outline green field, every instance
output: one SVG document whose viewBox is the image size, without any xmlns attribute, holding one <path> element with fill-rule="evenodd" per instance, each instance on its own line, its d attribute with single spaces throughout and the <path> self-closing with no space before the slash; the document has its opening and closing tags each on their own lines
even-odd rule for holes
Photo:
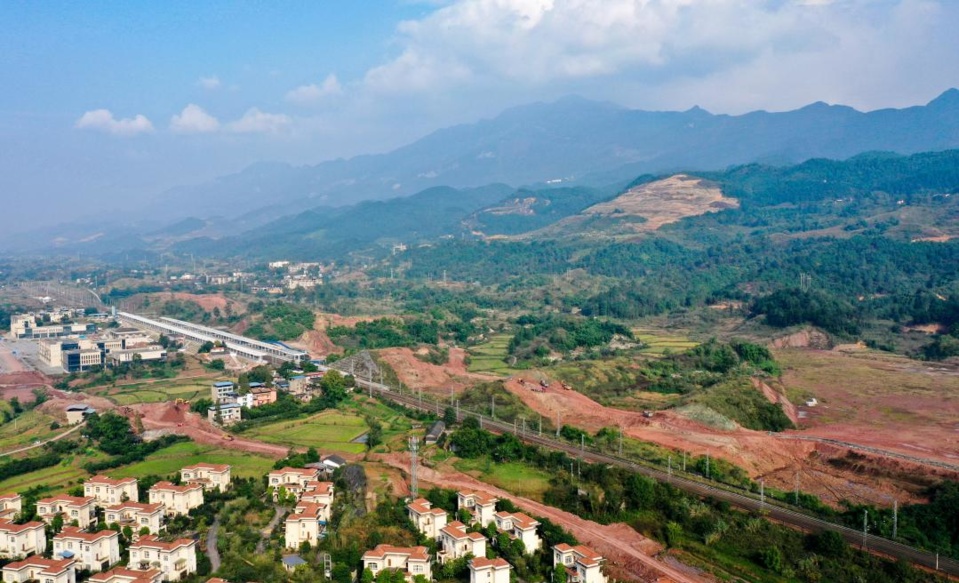
<svg viewBox="0 0 959 583">
<path fill-rule="evenodd" d="M 518 462 L 496 463 L 485 457 L 476 459 L 464 459 L 458 460 L 453 464 L 456 469 L 479 479 L 485 482 L 513 493 L 517 495 L 541 501 L 544 494 L 549 487 L 551 476 L 544 471 Z"/>
<path fill-rule="evenodd" d="M 0 453 L 8 451 L 29 445 L 36 441 L 42 441 L 66 431 L 69 427 L 51 430 L 49 425 L 56 420 L 52 417 L 33 410 L 24 413 L 14 420 L 4 423 L 0 427 Z"/>
<path fill-rule="evenodd" d="M 368 431 L 368 428 L 363 418 L 331 410 L 328 410 L 308 418 L 294 421 L 284 421 L 256 427 L 245 432 L 245 436 L 266 442 L 298 447 L 314 447 L 321 451 L 337 451 L 349 453 L 360 453 L 366 450 L 365 444 L 351 442 Z"/>
<path fill-rule="evenodd" d="M 142 383 L 97 391 L 95 394 L 102 396 L 120 405 L 161 402 L 174 400 L 179 398 L 189 401 L 210 396 L 210 381 L 205 379 L 200 381 L 193 380 L 179 381 L 172 379 L 168 381 L 149 383 Z"/>
<path fill-rule="evenodd" d="M 118 478 L 127 477 L 138 477 L 152 474 L 164 476 L 178 473 L 182 467 L 201 462 L 223 464 L 228 464 L 232 466 L 231 474 L 236 477 L 259 477 L 269 472 L 273 468 L 274 459 L 249 453 L 189 442 L 175 444 L 151 454 L 146 460 L 106 472 L 112 477 Z"/>
<path fill-rule="evenodd" d="M 511 337 L 509 334 L 500 334 L 491 336 L 488 342 L 469 348 L 470 361 L 468 372 L 487 373 L 508 376 L 520 371 L 509 366 L 504 360 L 508 355 L 508 348 Z"/>
<path fill-rule="evenodd" d="M 670 334 L 662 330 L 645 328 L 636 328 L 633 331 L 635 339 L 642 341 L 644 345 L 642 352 L 646 354 L 657 355 L 661 355 L 668 351 L 673 353 L 682 352 L 698 345 L 699 343 L 692 340 L 685 336 L 680 335 Z"/>
</svg>

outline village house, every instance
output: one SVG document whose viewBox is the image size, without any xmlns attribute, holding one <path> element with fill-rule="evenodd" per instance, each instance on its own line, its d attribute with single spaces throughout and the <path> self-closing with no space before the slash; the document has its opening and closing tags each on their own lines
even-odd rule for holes
<svg viewBox="0 0 959 583">
<path fill-rule="evenodd" d="M 217 423 L 223 426 L 229 426 L 242 420 L 242 406 L 234 402 L 219 403 L 213 407 L 209 407 L 207 411 L 208 419 L 209 423 Z"/>
<path fill-rule="evenodd" d="M 122 567 L 118 567 L 108 571 L 92 575 L 87 581 L 87 583 L 162 583 L 163 579 L 163 573 L 157 569 L 152 569 L 144 571 L 138 571 Z"/>
<path fill-rule="evenodd" d="M 440 530 L 447 525 L 447 512 L 438 508 L 434 509 L 429 501 L 423 498 L 419 498 L 407 504 L 409 517 L 419 531 L 425 536 L 434 540 L 440 538 Z"/>
<path fill-rule="evenodd" d="M 163 504 L 167 514 L 172 516 L 186 514 L 191 510 L 203 504 L 203 487 L 196 484 L 191 484 L 178 486 L 168 481 L 162 481 L 155 484 L 149 491 L 150 504 Z"/>
<path fill-rule="evenodd" d="M 62 515 L 64 524 L 74 524 L 84 529 L 97 522 L 96 511 L 96 499 L 92 497 L 77 497 L 65 495 L 46 498 L 37 501 L 37 515 L 45 522 L 51 525 L 56 515 Z"/>
<path fill-rule="evenodd" d="M 312 481 L 307 483 L 300 497 L 300 502 L 310 502 L 322 506 L 322 514 L 321 518 L 324 523 L 329 521 L 334 494 L 334 484 L 331 482 Z"/>
<path fill-rule="evenodd" d="M 8 583 L 22 583 L 31 582 L 54 583 L 76 583 L 76 577 L 75 561 L 71 559 L 55 560 L 34 556 L 21 561 L 10 563 L 3 567 L 3 582 Z"/>
<path fill-rule="evenodd" d="M 481 492 L 469 491 L 461 491 L 457 493 L 457 507 L 460 511 L 464 509 L 470 512 L 474 523 L 479 523 L 482 527 L 486 527 L 495 520 L 495 506 L 499 499 L 494 496 L 491 496 Z"/>
<path fill-rule="evenodd" d="M 477 557 L 486 557 L 486 539 L 484 535 L 478 532 L 467 532 L 466 525 L 458 521 L 453 521 L 440 530 L 439 546 L 442 550 L 438 551 L 438 559 L 443 563 L 470 555 Z"/>
<path fill-rule="evenodd" d="M 153 569 L 159 569 L 163 574 L 163 581 L 178 581 L 195 572 L 196 572 L 196 541 L 189 539 L 178 539 L 171 542 L 160 541 L 154 534 L 141 537 L 129 547 L 129 568 L 142 571 Z"/>
<path fill-rule="evenodd" d="M 513 539 L 521 540 L 524 544 L 526 554 L 532 554 L 541 548 L 542 544 L 541 540 L 537 532 L 537 527 L 541 524 L 524 513 L 517 513 L 499 512 L 494 515 L 497 530 L 506 533 Z"/>
<path fill-rule="evenodd" d="M 139 502 L 139 495 L 136 477 L 115 480 L 103 475 L 99 475 L 89 479 L 84 484 L 84 496 L 95 498 L 102 506 L 116 504 L 128 501 Z"/>
<path fill-rule="evenodd" d="M 120 561 L 120 554 L 119 533 L 112 530 L 103 530 L 96 533 L 89 533 L 79 528 L 68 526 L 53 538 L 53 556 L 62 559 L 76 559 L 78 568 L 94 572 L 107 570 L 111 566 Z"/>
<path fill-rule="evenodd" d="M 336 454 L 331 454 L 323 457 L 322 463 L 326 471 L 329 473 L 346 465 L 347 461 L 343 457 Z"/>
<path fill-rule="evenodd" d="M 91 415 L 97 411 L 88 405 L 78 404 L 74 404 L 68 406 L 65 410 L 67 425 L 75 425 L 82 422 L 90 415 Z"/>
<path fill-rule="evenodd" d="M 564 543 L 553 546 L 554 554 L 553 566 L 562 565 L 566 568 L 570 581 L 576 583 L 606 583 L 607 580 L 601 569 L 603 557 L 587 547 L 580 545 L 574 547 Z"/>
<path fill-rule="evenodd" d="M 468 564 L 470 572 L 470 583 L 510 583 L 511 566 L 507 561 L 502 558 L 490 559 L 483 557 L 477 557 L 470 560 Z"/>
<path fill-rule="evenodd" d="M 22 500 L 19 494 L 13 493 L 0 496 L 0 519 L 13 520 L 22 512 Z"/>
<path fill-rule="evenodd" d="M 135 502 L 126 502 L 107 507 L 104 511 L 104 519 L 107 524 L 118 524 L 122 527 L 130 526 L 134 533 L 140 533 L 144 528 L 148 530 L 148 534 L 157 534 L 163 527 L 163 517 L 165 513 L 165 508 L 163 504 L 156 503 L 152 504 Z"/>
<path fill-rule="evenodd" d="M 306 491 L 307 484 L 318 481 L 319 473 L 318 469 L 308 468 L 298 468 L 286 467 L 279 470 L 274 470 L 268 474 L 268 484 L 273 490 L 273 494 L 274 500 L 276 500 L 282 487 L 288 494 L 294 495 L 298 501 L 302 493 Z"/>
<path fill-rule="evenodd" d="M 285 547 L 295 549 L 305 542 L 314 545 L 320 540 L 320 536 L 328 517 L 325 505 L 308 502 L 299 502 L 292 513 L 288 516 L 285 522 Z"/>
<path fill-rule="evenodd" d="M 211 490 L 224 491 L 229 487 L 231 479 L 231 466 L 226 464 L 199 463 L 194 465 L 182 468 L 180 471 L 181 481 L 187 484 L 198 484 L 205 490 Z"/>
<path fill-rule="evenodd" d="M 236 394 L 234 384 L 230 381 L 219 381 L 221 382 L 216 382 L 211 385 L 211 398 L 214 404 L 225 402 L 234 402 Z"/>
<path fill-rule="evenodd" d="M 382 570 L 389 569 L 394 569 L 404 573 L 409 582 L 417 575 L 422 575 L 428 580 L 432 580 L 430 558 L 428 549 L 422 546 L 410 547 L 397 547 L 385 544 L 379 544 L 372 550 L 366 552 L 362 557 L 364 569 L 370 569 L 374 576 Z"/>
<path fill-rule="evenodd" d="M 249 394 L 252 395 L 252 402 L 251 407 L 258 407 L 274 403 L 277 401 L 277 393 L 276 389 L 267 387 L 252 388 Z"/>
<path fill-rule="evenodd" d="M 23 524 L 15 524 L 8 520 L 0 520 L 0 558 L 14 558 L 25 557 L 32 554 L 45 552 L 47 545 L 46 533 L 44 523 L 34 521 Z"/>
</svg>

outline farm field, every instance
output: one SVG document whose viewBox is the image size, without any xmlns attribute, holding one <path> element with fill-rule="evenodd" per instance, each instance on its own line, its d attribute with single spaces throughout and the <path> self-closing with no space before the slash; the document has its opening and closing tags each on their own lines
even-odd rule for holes
<svg viewBox="0 0 959 583">
<path fill-rule="evenodd" d="M 325 411 L 308 418 L 291 421 L 284 421 L 256 427 L 244 432 L 244 436 L 270 443 L 286 445 L 293 447 L 313 447 L 321 451 L 336 451 L 348 453 L 359 453 L 365 451 L 366 447 L 364 443 L 351 443 L 369 430 L 363 418 L 337 411 Z"/>
<path fill-rule="evenodd" d="M 485 482 L 524 497 L 540 501 L 548 488 L 551 476 L 543 471 L 517 462 L 495 463 L 487 457 L 476 459 L 459 459 L 452 464 L 454 468 Z"/>
<path fill-rule="evenodd" d="M 0 425 L 0 453 L 26 446 L 31 444 L 35 441 L 42 441 L 65 431 L 70 427 L 50 429 L 50 424 L 56 420 L 52 417 L 36 410 L 32 410 L 24 413 L 16 419 Z"/>
<path fill-rule="evenodd" d="M 660 329 L 640 328 L 636 328 L 632 330 L 636 339 L 642 341 L 645 346 L 640 352 L 652 355 L 660 356 L 669 351 L 674 353 L 678 352 L 682 352 L 698 345 L 698 343 L 685 336 L 676 334 L 672 334 Z"/>
<path fill-rule="evenodd" d="M 506 376 L 519 371 L 509 366 L 504 360 L 508 354 L 508 347 L 511 336 L 507 334 L 492 335 L 488 342 L 468 348 L 470 362 L 467 372 L 476 373 L 485 373 Z"/>
<path fill-rule="evenodd" d="M 165 476 L 177 474 L 182 467 L 201 462 L 232 465 L 232 476 L 245 478 L 250 477 L 257 478 L 266 474 L 273 468 L 274 459 L 236 450 L 219 448 L 192 442 L 182 442 L 160 450 L 152 454 L 142 461 L 107 472 L 110 476 L 116 478 L 145 476 L 150 474 Z"/>
<path fill-rule="evenodd" d="M 106 398 L 119 405 L 128 405 L 169 401 L 180 398 L 189 401 L 209 396 L 210 386 L 211 381 L 206 379 L 200 380 L 181 380 L 171 379 L 167 381 L 148 383 L 142 383 L 117 387 L 102 388 L 92 393 Z"/>
</svg>

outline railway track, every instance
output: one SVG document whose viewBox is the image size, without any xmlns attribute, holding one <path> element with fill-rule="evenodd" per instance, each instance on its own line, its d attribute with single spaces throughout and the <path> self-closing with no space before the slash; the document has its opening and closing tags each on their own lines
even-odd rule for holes
<svg viewBox="0 0 959 583">
<path fill-rule="evenodd" d="M 959 562 L 888 539 L 859 531 L 805 514 L 779 504 L 726 489 L 713 486 L 615 456 L 590 450 L 528 431 L 518 431 L 515 425 L 492 420 L 472 412 L 458 411 L 458 421 L 470 416 L 479 418 L 482 428 L 499 433 L 512 433 L 523 441 L 568 454 L 592 463 L 603 463 L 627 469 L 671 485 L 688 493 L 724 501 L 746 510 L 759 512 L 767 517 L 795 528 L 811 532 L 833 531 L 839 534 L 850 544 L 869 551 L 912 562 L 917 565 L 959 578 Z M 357 383 L 369 393 L 414 409 L 435 412 L 444 404 L 396 391 L 387 386 L 357 378 Z"/>
</svg>

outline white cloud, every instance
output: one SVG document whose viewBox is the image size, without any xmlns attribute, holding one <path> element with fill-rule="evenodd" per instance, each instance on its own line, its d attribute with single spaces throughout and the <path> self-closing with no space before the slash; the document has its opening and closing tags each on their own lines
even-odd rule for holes
<svg viewBox="0 0 959 583">
<path fill-rule="evenodd" d="M 186 106 L 180 114 L 172 116 L 170 122 L 170 128 L 172 132 L 185 134 L 208 133 L 217 131 L 220 125 L 218 120 L 213 116 L 209 114 L 199 106 L 191 103 Z"/>
<path fill-rule="evenodd" d="M 324 80 L 321 85 L 312 84 L 300 86 L 288 92 L 285 97 L 287 101 L 300 105 L 309 105 L 320 101 L 325 98 L 342 94 L 343 90 L 341 85 L 334 74 L 330 74 Z"/>
<path fill-rule="evenodd" d="M 197 80 L 197 85 L 206 90 L 212 91 L 218 89 L 222 86 L 220 79 L 215 75 L 205 77 L 200 77 L 198 81 Z"/>
<path fill-rule="evenodd" d="M 143 133 L 153 132 L 154 128 L 149 119 L 139 113 L 132 118 L 125 118 L 117 119 L 109 109 L 98 109 L 85 112 L 75 123 L 75 128 L 94 130 L 120 136 L 131 136 Z"/>
<path fill-rule="evenodd" d="M 278 133 L 290 126 L 292 122 L 291 118 L 284 114 L 278 114 L 263 112 L 254 107 L 249 109 L 241 118 L 228 124 L 227 127 L 230 131 L 237 133 Z"/>
</svg>

